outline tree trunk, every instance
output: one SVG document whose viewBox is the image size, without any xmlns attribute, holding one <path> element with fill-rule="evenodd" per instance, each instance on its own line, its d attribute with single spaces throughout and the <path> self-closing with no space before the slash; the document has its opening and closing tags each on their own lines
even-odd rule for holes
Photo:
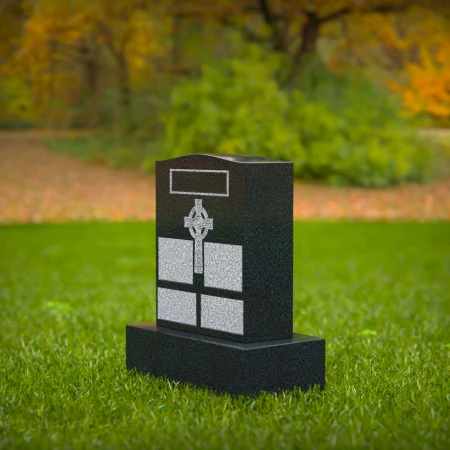
<svg viewBox="0 0 450 450">
<path fill-rule="evenodd" d="M 320 29 L 322 23 L 319 17 L 314 13 L 307 13 L 307 20 L 301 32 L 301 42 L 293 55 L 291 68 L 287 78 L 287 84 L 291 83 L 297 74 L 302 63 L 308 58 L 312 59 L 317 57 L 317 46 Z"/>
<path fill-rule="evenodd" d="M 89 88 L 90 92 L 90 109 L 89 113 L 88 118 L 89 127 L 94 128 L 99 125 L 100 119 L 101 93 L 100 88 L 98 64 L 94 58 L 86 64 L 86 68 Z"/>
<path fill-rule="evenodd" d="M 173 18 L 171 33 L 171 37 L 172 45 L 171 52 L 172 66 L 176 68 L 181 64 L 181 53 L 182 37 L 181 33 L 182 25 L 182 17 L 176 14 Z"/>
<path fill-rule="evenodd" d="M 46 124 L 51 128 L 55 127 L 56 120 L 55 116 L 57 116 L 55 107 L 56 101 L 56 74 L 57 70 L 56 66 L 57 62 L 54 56 L 56 52 L 56 41 L 52 38 L 50 38 L 49 43 L 50 54 L 49 61 L 49 67 L 48 90 L 48 95 L 46 117 Z M 56 128 L 57 128 L 61 125 L 57 123 Z"/>
<path fill-rule="evenodd" d="M 129 79 L 129 69 L 128 62 L 124 54 L 120 54 L 117 61 L 118 65 L 118 71 L 119 103 L 120 113 L 121 129 L 126 133 L 132 130 L 133 126 L 133 121 L 131 111 L 131 91 Z"/>
<path fill-rule="evenodd" d="M 302 31 L 302 41 L 296 56 L 300 61 L 304 55 L 309 54 L 317 54 L 317 44 L 319 33 L 321 23 L 319 18 L 315 14 L 311 14 L 308 18 L 309 19 L 305 25 Z"/>
<path fill-rule="evenodd" d="M 86 41 L 81 44 L 80 51 L 84 65 L 84 69 L 89 100 L 89 111 L 87 115 L 87 123 L 90 128 L 94 128 L 99 125 L 101 100 L 100 75 L 98 60 L 98 48 Z"/>
<path fill-rule="evenodd" d="M 281 29 L 279 21 L 273 15 L 268 3 L 268 0 L 259 0 L 259 7 L 263 17 L 269 27 L 271 31 L 272 37 L 272 48 L 276 51 L 287 53 L 288 49 L 288 44 L 286 38 L 285 32 Z"/>
</svg>

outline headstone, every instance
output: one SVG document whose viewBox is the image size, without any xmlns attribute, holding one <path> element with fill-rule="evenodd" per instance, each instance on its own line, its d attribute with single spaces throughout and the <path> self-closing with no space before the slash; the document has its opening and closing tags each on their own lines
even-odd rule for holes
<svg viewBox="0 0 450 450">
<path fill-rule="evenodd" d="M 297 387 L 305 390 L 318 384 L 323 389 L 325 382 L 325 339 L 292 333 L 293 288 L 293 163 L 252 156 L 222 155 L 202 155 L 198 154 L 156 162 L 156 174 L 157 324 L 127 325 L 127 368 L 205 387 L 234 394 L 255 394 L 261 391 L 275 391 Z"/>
</svg>

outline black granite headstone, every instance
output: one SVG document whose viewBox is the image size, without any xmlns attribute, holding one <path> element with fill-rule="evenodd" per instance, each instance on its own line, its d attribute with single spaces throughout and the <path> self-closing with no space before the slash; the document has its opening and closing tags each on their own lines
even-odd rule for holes
<svg viewBox="0 0 450 450">
<path fill-rule="evenodd" d="M 325 383 L 325 339 L 292 334 L 293 204 L 293 163 L 251 156 L 198 154 L 156 162 L 157 323 L 127 326 L 127 367 L 213 389 L 219 392 L 247 394 L 298 387 L 305 389 L 317 385 L 323 388 Z"/>
</svg>

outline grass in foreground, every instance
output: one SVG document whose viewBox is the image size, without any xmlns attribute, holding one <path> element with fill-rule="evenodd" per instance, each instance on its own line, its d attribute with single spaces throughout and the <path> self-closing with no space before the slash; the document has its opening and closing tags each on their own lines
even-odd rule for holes
<svg viewBox="0 0 450 450">
<path fill-rule="evenodd" d="M 294 331 L 327 337 L 327 386 L 324 392 L 264 394 L 257 398 L 234 398 L 125 371 L 125 324 L 154 320 L 155 312 L 154 224 L 109 224 L 7 227 L 0 228 L 1 307 L 0 312 L 0 448 L 28 447 L 93 448 L 193 448 L 449 448 L 450 386 L 448 369 L 450 350 L 450 224 L 297 223 L 295 229 Z"/>
</svg>

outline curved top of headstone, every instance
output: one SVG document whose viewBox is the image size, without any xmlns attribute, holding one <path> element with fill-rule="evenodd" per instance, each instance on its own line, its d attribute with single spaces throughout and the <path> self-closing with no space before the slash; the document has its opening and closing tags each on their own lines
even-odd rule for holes
<svg viewBox="0 0 450 450">
<path fill-rule="evenodd" d="M 194 156 L 204 156 L 221 159 L 228 160 L 233 162 L 242 163 L 286 163 L 293 164 L 289 161 L 278 160 L 270 158 L 254 155 L 243 154 L 237 155 L 239 154 L 216 154 L 194 153 L 196 154 L 185 155 L 178 157 L 172 159 L 188 158 Z"/>
</svg>

